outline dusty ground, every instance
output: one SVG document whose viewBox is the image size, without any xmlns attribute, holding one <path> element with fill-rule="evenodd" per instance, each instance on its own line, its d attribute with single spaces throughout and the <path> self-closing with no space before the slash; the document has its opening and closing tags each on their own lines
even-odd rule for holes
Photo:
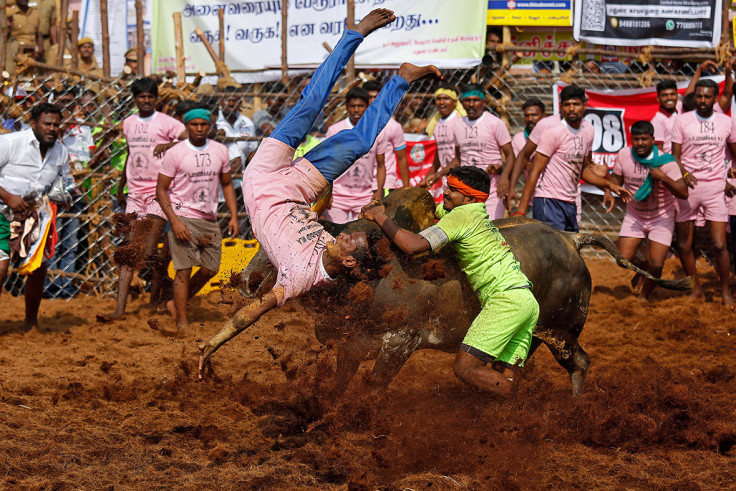
<svg viewBox="0 0 736 491">
<path fill-rule="evenodd" d="M 694 305 L 683 294 L 657 291 L 654 306 L 643 306 L 629 291 L 630 274 L 605 261 L 590 261 L 595 290 L 581 343 L 593 359 L 584 396 L 572 400 L 569 379 L 543 347 L 528 365 L 515 396 L 505 403 L 465 388 L 452 376 L 450 355 L 426 351 L 414 355 L 387 391 L 372 392 L 356 379 L 345 397 L 331 402 L 324 396 L 334 364 L 334 350 L 317 343 L 310 318 L 299 309 L 267 315 L 258 325 L 221 349 L 213 358 L 215 376 L 204 384 L 195 381 L 196 341 L 209 338 L 235 309 L 231 299 L 218 293 L 194 302 L 191 328 L 178 333 L 170 319 L 150 313 L 138 299 L 126 320 L 104 325 L 95 323 L 95 312 L 113 310 L 113 300 L 86 298 L 42 302 L 41 332 L 21 333 L 22 298 L 0 297 L 0 366 L 4 367 L 0 385 L 0 487 L 26 489 L 116 488 L 283 489 L 494 489 L 543 488 L 707 489 L 736 487 L 736 378 L 736 316 L 726 312 L 717 299 Z M 675 261 L 669 261 L 664 276 L 682 275 Z M 709 272 L 706 287 L 715 290 L 714 274 Z"/>
</svg>

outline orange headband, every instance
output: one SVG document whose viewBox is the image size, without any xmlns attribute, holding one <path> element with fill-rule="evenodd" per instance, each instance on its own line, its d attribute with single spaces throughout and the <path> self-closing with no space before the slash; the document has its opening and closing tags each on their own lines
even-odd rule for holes
<svg viewBox="0 0 736 491">
<path fill-rule="evenodd" d="M 484 193 L 473 188 L 465 184 L 456 177 L 452 175 L 447 177 L 447 184 L 458 191 L 462 194 L 469 197 L 475 198 L 479 202 L 485 202 L 489 197 L 489 193 Z"/>
</svg>

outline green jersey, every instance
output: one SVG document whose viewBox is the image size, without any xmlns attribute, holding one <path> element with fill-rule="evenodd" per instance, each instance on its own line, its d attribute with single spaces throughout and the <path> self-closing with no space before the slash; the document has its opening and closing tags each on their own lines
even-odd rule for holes
<svg viewBox="0 0 736 491">
<path fill-rule="evenodd" d="M 447 243 L 452 243 L 461 267 L 466 274 L 469 283 L 483 304 L 492 294 L 519 288 L 531 288 L 531 283 L 521 270 L 519 264 L 499 230 L 493 224 L 487 215 L 485 203 L 474 203 L 456 207 L 448 213 L 441 204 L 437 209 L 436 214 L 439 219 L 439 223 L 419 233 L 430 243 L 433 250 Z"/>
</svg>

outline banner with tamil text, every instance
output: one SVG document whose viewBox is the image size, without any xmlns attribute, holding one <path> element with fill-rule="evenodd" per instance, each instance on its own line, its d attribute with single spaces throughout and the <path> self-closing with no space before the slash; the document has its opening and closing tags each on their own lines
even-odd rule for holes
<svg viewBox="0 0 736 491">
<path fill-rule="evenodd" d="M 232 0 L 169 0 L 153 2 L 153 25 L 157 26 L 152 34 L 154 71 L 176 70 L 172 13 L 182 11 L 184 50 L 188 71 L 200 70 L 213 71 L 215 66 L 194 31 L 199 26 L 216 49 L 219 42 L 218 9 L 224 10 L 225 28 L 226 63 L 232 70 L 258 70 L 281 67 L 281 0 L 236 1 Z M 356 23 L 374 7 L 390 8 L 396 12 L 397 20 L 366 39 L 356 53 L 356 65 L 390 67 L 406 62 L 421 64 L 435 64 L 440 67 L 457 68 L 474 66 L 480 62 L 485 49 L 485 0 L 355 0 Z M 288 2 L 287 57 L 289 67 L 314 67 L 320 64 L 328 54 L 322 43 L 335 47 L 345 28 L 346 0 L 292 0 Z M 463 15 L 457 15 L 459 8 Z"/>
</svg>

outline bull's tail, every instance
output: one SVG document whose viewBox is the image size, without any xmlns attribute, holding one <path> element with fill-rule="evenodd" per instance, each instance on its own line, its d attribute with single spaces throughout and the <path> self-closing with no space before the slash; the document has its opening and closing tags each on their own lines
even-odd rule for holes
<svg viewBox="0 0 736 491">
<path fill-rule="evenodd" d="M 693 289 L 694 281 L 692 277 L 688 277 L 678 280 L 665 280 L 654 276 L 638 267 L 622 256 L 615 244 L 609 239 L 603 235 L 587 234 L 567 233 L 574 243 L 579 253 L 582 247 L 590 245 L 602 248 L 612 256 L 620 266 L 624 267 L 633 271 L 667 289 L 684 291 Z"/>
</svg>

